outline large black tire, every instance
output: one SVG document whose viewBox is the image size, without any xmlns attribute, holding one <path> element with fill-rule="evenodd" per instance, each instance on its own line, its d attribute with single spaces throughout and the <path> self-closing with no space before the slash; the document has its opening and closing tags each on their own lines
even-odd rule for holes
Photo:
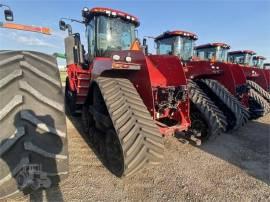
<svg viewBox="0 0 270 202">
<path fill-rule="evenodd" d="M 270 112 L 270 105 L 267 101 L 267 100 L 263 99 L 265 98 L 260 95 L 262 94 L 260 94 L 256 91 L 254 89 L 250 89 L 249 93 L 250 99 L 249 97 L 250 101 L 250 108 L 257 108 L 261 110 L 262 112 L 261 116 L 263 116 Z M 256 117 L 255 115 L 254 117 Z"/>
<path fill-rule="evenodd" d="M 0 126 L 1 130 L 0 137 L 0 199 L 10 196 L 20 191 L 27 193 L 38 188 L 48 188 L 51 184 L 59 184 L 60 178 L 65 177 L 68 171 L 68 154 L 66 130 L 66 123 L 64 109 L 64 98 L 58 68 L 54 57 L 41 53 L 29 51 L 4 51 L 0 53 Z M 30 173 L 31 167 L 34 174 Z"/>
<path fill-rule="evenodd" d="M 248 85 L 258 93 L 259 93 L 259 95 L 263 97 L 269 104 L 270 102 L 270 93 L 266 91 L 259 85 L 253 81 L 249 80 L 247 80 Z"/>
<path fill-rule="evenodd" d="M 84 123 L 90 124 L 90 133 L 92 144 L 99 144 L 94 146 L 98 147 L 100 155 L 105 159 L 108 169 L 114 174 L 119 177 L 133 175 L 149 164 L 156 164 L 163 160 L 164 146 L 163 139 L 157 127 L 134 86 L 129 80 L 120 78 L 112 78 L 100 77 L 96 79 L 92 89 L 94 98 L 89 107 L 93 106 L 96 111 L 109 119 L 110 120 L 106 123 L 100 119 L 97 115 L 90 118 L 91 119 L 84 118 Z M 94 130 L 93 127 L 93 119 L 95 123 Z"/>
<path fill-rule="evenodd" d="M 190 80 L 188 82 L 188 88 L 189 96 L 191 104 L 191 112 L 190 110 L 191 118 L 191 128 L 196 130 L 196 131 L 201 133 L 201 141 L 205 141 L 209 139 L 213 139 L 218 135 L 221 133 L 226 131 L 227 123 L 226 118 L 222 111 L 220 111 L 216 105 L 211 101 L 203 91 L 194 81 Z"/>
<path fill-rule="evenodd" d="M 207 88 L 211 90 L 215 95 L 230 111 L 234 116 L 235 120 L 235 122 L 228 130 L 232 129 L 234 130 L 239 128 L 246 124 L 249 118 L 249 113 L 247 109 L 239 102 L 239 100 L 235 97 L 221 84 L 218 81 L 210 79 L 200 79 L 200 83 L 201 82 L 208 87 Z M 231 118 L 233 117 L 227 117 L 227 123 Z"/>
</svg>

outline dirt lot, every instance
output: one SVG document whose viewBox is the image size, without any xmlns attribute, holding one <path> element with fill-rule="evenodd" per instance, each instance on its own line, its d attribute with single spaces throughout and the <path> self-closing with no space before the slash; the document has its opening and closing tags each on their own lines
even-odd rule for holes
<svg viewBox="0 0 270 202">
<path fill-rule="evenodd" d="M 112 175 L 102 164 L 84 139 L 87 139 L 80 130 L 79 119 L 67 118 L 68 125 L 70 160 L 70 172 L 69 176 L 60 186 L 60 190 L 53 188 L 42 194 L 44 201 L 131 201 L 157 201 L 209 200 L 244 201 L 270 201 L 270 178 L 269 157 L 270 115 L 255 121 L 249 122 L 245 127 L 232 134 L 224 134 L 216 139 L 215 141 L 198 148 L 188 144 L 183 144 L 174 138 L 170 138 L 166 139 L 166 154 L 164 162 L 159 166 L 152 167 L 144 170 L 136 176 L 128 179 L 119 179 Z M 36 193 L 31 196 L 11 198 L 11 200 L 24 201 L 41 201 L 40 195 Z"/>
</svg>

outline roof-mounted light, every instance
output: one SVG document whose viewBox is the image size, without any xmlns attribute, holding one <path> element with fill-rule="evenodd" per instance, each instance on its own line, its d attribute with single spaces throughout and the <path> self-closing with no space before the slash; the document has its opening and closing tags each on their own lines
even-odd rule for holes
<svg viewBox="0 0 270 202">
<path fill-rule="evenodd" d="M 88 12 L 90 10 L 86 7 L 84 7 L 83 10 L 84 12 Z"/>
<path fill-rule="evenodd" d="M 108 8 L 101 8 L 97 7 L 99 8 L 92 8 L 89 12 L 89 14 L 93 14 L 94 15 L 89 15 L 90 19 L 91 18 L 95 15 L 99 15 L 101 14 L 106 15 L 110 17 L 119 17 L 124 19 L 125 20 L 132 21 L 133 24 L 134 22 L 136 26 L 139 26 L 139 22 L 137 18 L 127 13 L 121 11 Z"/>
</svg>

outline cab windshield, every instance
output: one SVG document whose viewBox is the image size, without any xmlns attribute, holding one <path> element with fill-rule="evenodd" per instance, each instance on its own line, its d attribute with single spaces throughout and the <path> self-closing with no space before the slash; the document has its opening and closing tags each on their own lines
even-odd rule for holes
<svg viewBox="0 0 270 202">
<path fill-rule="evenodd" d="M 184 60 L 189 60 L 193 56 L 194 40 L 186 37 L 176 36 L 174 37 L 172 37 L 163 39 L 156 41 L 157 45 L 157 54 L 162 55 L 174 55 Z"/>
<path fill-rule="evenodd" d="M 260 68 L 263 68 L 264 60 L 259 58 L 253 58 L 253 66 Z"/>
<path fill-rule="evenodd" d="M 254 65 L 252 63 L 252 55 L 250 54 L 244 53 L 246 54 L 237 54 L 229 56 L 229 61 L 233 63 L 240 64 L 250 66 Z"/>
<path fill-rule="evenodd" d="M 132 44 L 135 39 L 135 24 L 126 21 L 119 17 L 112 18 L 104 16 L 99 16 L 95 18 L 97 23 L 92 19 L 87 26 L 86 33 L 88 40 L 88 44 L 90 48 L 89 53 L 93 55 L 94 51 L 96 56 L 106 56 L 111 51 L 129 50 Z"/>
<path fill-rule="evenodd" d="M 219 46 L 218 47 L 214 47 L 210 48 L 200 49 L 196 50 L 196 56 L 203 60 L 210 60 L 214 59 L 214 60 L 222 62 L 226 62 L 227 60 L 227 55 L 228 49 L 223 48 Z"/>
</svg>

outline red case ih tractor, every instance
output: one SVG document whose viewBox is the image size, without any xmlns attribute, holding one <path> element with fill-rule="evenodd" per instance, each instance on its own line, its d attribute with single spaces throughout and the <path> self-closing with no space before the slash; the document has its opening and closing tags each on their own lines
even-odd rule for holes
<svg viewBox="0 0 270 202">
<path fill-rule="evenodd" d="M 228 53 L 228 61 L 231 63 L 242 65 L 241 66 L 245 74 L 247 79 L 252 81 L 256 83 L 261 86 L 264 90 L 268 90 L 268 83 L 263 70 L 264 69 L 258 67 L 261 66 L 263 61 L 263 57 L 258 56 L 254 56 L 256 53 L 252 51 L 248 50 L 245 50 L 241 51 L 233 51 Z M 256 67 L 258 68 L 253 68 Z"/>
<path fill-rule="evenodd" d="M 209 48 L 210 54 L 215 55 L 215 61 L 207 61 L 193 58 L 194 41 L 197 40 L 197 36 L 192 33 L 184 31 L 168 31 L 155 38 L 155 42 L 157 43 L 157 54 L 174 55 L 179 57 L 184 65 L 186 75 L 189 80 L 191 102 L 194 104 L 197 99 L 193 99 L 193 94 L 191 90 L 196 85 L 196 90 L 205 95 L 210 103 L 208 107 L 215 107 L 219 117 L 219 122 L 222 123 L 226 130 L 234 129 L 238 128 L 247 122 L 249 116 L 248 112 L 245 108 L 233 95 L 233 94 L 241 98 L 243 103 L 247 104 L 247 90 L 245 82 L 245 78 L 241 75 L 241 71 L 232 67 L 224 62 L 226 57 L 226 52 L 229 47 L 225 44 L 218 43 L 216 44 L 209 44 L 204 47 Z M 235 79 L 235 75 L 240 75 L 239 78 Z M 198 103 L 196 108 L 200 108 L 200 103 Z M 191 110 L 191 116 L 193 113 Z M 226 117 L 224 121 L 224 117 Z"/>
<path fill-rule="evenodd" d="M 159 163 L 163 158 L 163 152 L 164 148 L 162 135 L 168 135 L 178 132 L 187 131 L 191 124 L 189 114 L 189 99 L 187 89 L 187 81 L 180 60 L 174 56 L 145 56 L 135 36 L 135 29 L 140 25 L 137 18 L 124 12 L 108 8 L 94 8 L 90 10 L 86 8 L 82 10 L 83 22 L 86 27 L 86 33 L 88 41 L 88 54 L 85 53 L 81 44 L 79 34 L 72 34 L 70 25 L 61 20 L 59 24 L 61 30 L 69 29 L 69 35 L 65 40 L 67 62 L 66 99 L 66 106 L 72 114 L 81 113 L 83 126 L 89 137 L 95 149 L 100 155 L 111 172 L 118 176 L 127 176 L 135 173 L 147 165 Z M 166 64 L 171 64 L 169 69 Z"/>
<path fill-rule="evenodd" d="M 211 43 L 213 44 L 202 45 L 196 47 L 196 55 L 202 59 L 207 60 L 216 60 L 215 58 L 223 54 L 223 62 L 219 65 L 223 65 L 223 74 L 229 75 L 219 79 L 219 81 L 248 109 L 250 113 L 251 118 L 257 118 L 266 114 L 270 110 L 266 102 L 262 101 L 259 97 L 258 93 L 252 89 L 249 89 L 252 82 L 247 80 L 245 73 L 242 67 L 238 64 L 226 63 L 227 59 L 227 51 L 222 51 L 222 49 L 226 48 L 228 51 L 229 47 L 226 43 L 224 48 L 221 43 Z M 231 82 L 228 82 L 228 76 L 232 78 Z M 260 69 L 259 71 L 264 74 Z"/>
<path fill-rule="evenodd" d="M 264 75 L 265 81 L 266 81 L 265 83 L 266 85 L 264 89 L 269 92 L 270 83 L 268 82 L 270 82 L 269 69 L 268 70 L 263 67 L 265 67 L 264 62 L 266 59 L 266 58 L 262 56 L 257 56 L 257 55 L 253 57 L 252 60 L 253 64 L 252 62 L 252 66 L 256 68 L 261 69 Z"/>
<path fill-rule="evenodd" d="M 257 56 L 252 56 L 256 54 L 256 53 L 252 51 L 248 50 L 245 50 L 241 51 L 237 51 L 229 52 L 228 55 L 228 60 L 230 63 L 234 63 L 239 65 L 239 68 L 243 69 L 244 72 L 247 79 L 247 82 L 251 89 L 250 90 L 250 94 L 251 100 L 250 102 L 251 108 L 261 108 L 262 110 L 262 115 L 263 115 L 267 114 L 270 110 L 270 95 L 268 92 L 269 85 L 267 76 L 266 71 L 257 67 L 262 66 L 261 64 L 263 60 L 263 57 Z"/>
</svg>

